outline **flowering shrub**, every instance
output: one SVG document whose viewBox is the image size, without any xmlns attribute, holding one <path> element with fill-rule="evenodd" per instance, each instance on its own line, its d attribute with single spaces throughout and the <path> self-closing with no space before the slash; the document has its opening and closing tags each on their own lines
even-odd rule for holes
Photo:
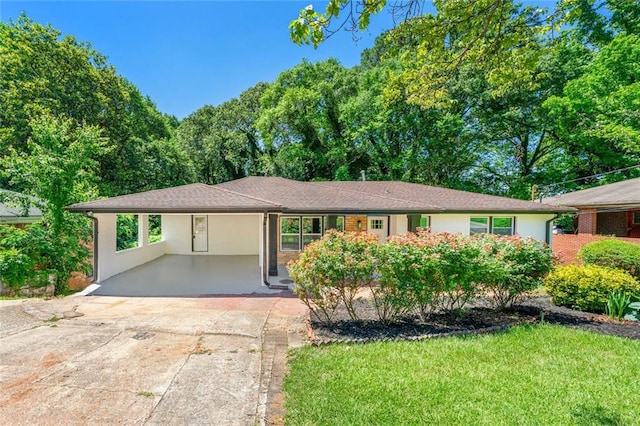
<svg viewBox="0 0 640 426">
<path fill-rule="evenodd" d="M 330 322 L 331 316 L 341 301 L 353 320 L 359 319 L 353 304 L 357 292 L 364 287 L 370 287 L 376 277 L 380 245 L 376 236 L 372 234 L 360 233 L 343 233 L 332 230 L 327 232 L 323 238 L 308 245 L 305 250 L 296 261 L 289 263 L 288 267 L 290 276 L 296 284 L 296 293 L 307 306 L 316 314 L 321 313 L 325 321 Z"/>
<path fill-rule="evenodd" d="M 553 257 L 550 249 L 547 245 L 532 238 L 509 237 L 486 234 L 482 234 L 472 237 L 483 248 L 484 254 L 483 264 L 484 274 L 482 280 L 484 293 L 497 309 L 503 309 L 513 304 L 527 292 L 540 286 L 547 275 L 553 267 Z"/>
<path fill-rule="evenodd" d="M 305 304 L 323 321 L 330 322 L 337 307 L 342 303 L 352 319 L 359 319 L 353 302 L 357 293 L 366 287 L 370 290 L 372 301 L 381 322 L 388 323 L 415 310 L 423 317 L 436 310 L 452 311 L 462 309 L 470 299 L 483 291 L 497 308 L 503 308 L 513 303 L 525 292 L 538 286 L 552 267 L 552 253 L 544 244 L 534 240 L 491 235 L 469 236 L 445 233 L 434 234 L 424 230 L 413 233 L 391 237 L 387 244 L 379 244 L 377 235 L 362 233 L 345 233 L 330 231 L 321 239 L 310 244 L 296 261 L 288 263 L 290 276 L 296 283 L 296 292 Z"/>
</svg>

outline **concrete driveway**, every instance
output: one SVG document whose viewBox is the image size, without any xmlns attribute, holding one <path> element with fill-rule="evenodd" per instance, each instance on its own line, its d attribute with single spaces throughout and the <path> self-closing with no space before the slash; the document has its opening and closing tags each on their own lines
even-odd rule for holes
<svg viewBox="0 0 640 426">
<path fill-rule="evenodd" d="M 239 425 L 272 424 L 281 422 L 282 406 L 281 383 L 284 373 L 287 347 L 302 344 L 306 309 L 296 298 L 279 296 L 188 298 L 124 298 L 93 296 L 50 300 L 0 301 L 0 418 L 3 424 L 82 425 L 86 424 Z"/>
</svg>

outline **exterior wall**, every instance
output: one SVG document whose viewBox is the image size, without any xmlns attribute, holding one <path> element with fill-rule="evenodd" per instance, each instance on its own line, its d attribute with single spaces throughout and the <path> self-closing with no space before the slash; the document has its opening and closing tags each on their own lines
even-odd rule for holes
<svg viewBox="0 0 640 426">
<path fill-rule="evenodd" d="M 366 232 L 368 224 L 367 216 L 345 216 L 345 231 L 348 232 L 360 232 L 358 231 Z M 358 221 L 362 222 L 361 223 L 361 229 L 358 228 Z"/>
<path fill-rule="evenodd" d="M 595 209 L 584 209 L 586 210 L 581 210 L 578 216 L 578 233 L 583 234 L 596 234 L 597 228 L 597 214 Z"/>
<path fill-rule="evenodd" d="M 553 243 L 552 248 L 553 252 L 560 260 L 564 264 L 574 264 L 578 263 L 576 257 L 578 252 L 582 246 L 590 242 L 596 241 L 610 237 L 600 235 L 582 234 L 558 234 L 553 236 Z M 615 238 L 617 239 L 637 244 L 640 244 L 640 239 L 634 238 Z"/>
<path fill-rule="evenodd" d="M 407 232 L 408 228 L 408 222 L 407 215 L 391 215 L 389 222 L 389 235 L 394 235 L 403 234 Z"/>
<path fill-rule="evenodd" d="M 147 215 L 139 215 L 139 233 L 141 243 L 139 247 L 116 252 L 116 214 L 96 214 L 95 216 L 98 220 L 98 273 L 96 281 L 100 282 L 112 276 L 153 260 L 165 254 L 165 242 L 163 241 L 149 245 L 148 242 L 148 226 Z"/>
<path fill-rule="evenodd" d="M 628 233 L 627 220 L 627 212 L 624 211 L 620 212 L 597 213 L 596 233 L 600 235 L 614 235 L 618 237 L 627 237 Z"/>
<path fill-rule="evenodd" d="M 468 236 L 470 232 L 470 218 L 473 216 L 484 216 L 515 217 L 515 234 L 524 237 L 531 237 L 541 241 L 545 241 L 547 234 L 547 226 L 546 222 L 555 216 L 552 214 L 526 214 L 514 215 L 499 213 L 489 214 L 426 214 L 421 216 L 426 217 L 430 217 L 430 225 L 431 231 L 435 233 L 439 232 L 460 233 Z M 407 233 L 408 225 L 407 214 L 403 215 L 389 215 L 389 234 L 392 235 Z M 362 230 L 366 231 L 368 223 L 368 216 L 345 216 L 345 231 L 350 232 L 358 232 L 357 221 L 360 220 L 362 225 Z M 281 252 L 278 240 L 278 254 L 277 257 L 279 264 L 285 264 L 292 260 L 297 259 L 299 252 Z M 278 219 L 278 239 L 280 234 L 280 222 Z"/>
<path fill-rule="evenodd" d="M 162 215 L 162 232 L 167 254 L 200 255 L 259 255 L 262 230 L 262 214 L 237 214 L 235 215 L 208 215 L 208 252 L 192 252 L 192 215 Z"/>
<path fill-rule="evenodd" d="M 515 234 L 524 237 L 530 237 L 544 242 L 546 238 L 546 222 L 555 216 L 552 214 L 528 214 L 512 215 L 500 213 L 488 214 L 431 214 L 431 230 L 435 233 L 439 232 L 460 233 L 467 235 L 470 233 L 470 218 L 473 216 L 491 216 L 498 217 L 515 216 Z"/>
</svg>

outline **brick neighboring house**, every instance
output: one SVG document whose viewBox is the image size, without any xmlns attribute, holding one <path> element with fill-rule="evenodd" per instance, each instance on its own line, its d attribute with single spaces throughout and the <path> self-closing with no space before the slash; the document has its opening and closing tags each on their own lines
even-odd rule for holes
<svg viewBox="0 0 640 426">
<path fill-rule="evenodd" d="M 241 256 L 247 268 L 255 269 L 255 283 L 269 285 L 270 278 L 281 275 L 286 262 L 296 257 L 309 242 L 321 238 L 326 230 L 365 231 L 377 234 L 383 243 L 391 235 L 414 231 L 418 227 L 430 227 L 432 231 L 470 234 L 487 232 L 508 235 L 530 236 L 549 243 L 551 223 L 558 213 L 575 209 L 520 200 L 396 181 L 300 182 L 278 177 L 248 177 L 216 185 L 194 184 L 116 197 L 70 206 L 67 210 L 93 217 L 99 238 L 94 242 L 97 261 L 96 283 L 167 255 L 198 256 L 224 256 L 223 263 L 229 267 Z M 133 249 L 117 250 L 116 225 L 120 214 L 138 215 L 138 245 Z M 150 226 L 158 221 L 158 215 L 161 223 L 161 240 L 150 239 Z M 234 277 L 234 271 L 227 271 L 225 276 Z"/>
<path fill-rule="evenodd" d="M 635 243 L 640 244 L 640 177 L 619 182 L 543 199 L 544 203 L 561 207 L 566 206 L 578 208 L 576 234 L 554 235 L 554 252 L 559 252 L 566 263 L 574 262 L 576 254 L 583 245 L 589 242 L 612 237 Z"/>
</svg>

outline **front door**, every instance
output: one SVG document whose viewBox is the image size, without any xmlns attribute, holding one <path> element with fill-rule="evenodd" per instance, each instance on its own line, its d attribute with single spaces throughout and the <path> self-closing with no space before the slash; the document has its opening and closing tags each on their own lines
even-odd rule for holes
<svg viewBox="0 0 640 426">
<path fill-rule="evenodd" d="M 208 252 L 208 219 L 206 215 L 198 216 L 194 215 L 192 218 L 192 252 Z"/>
<path fill-rule="evenodd" d="M 385 243 L 388 235 L 388 216 L 368 216 L 368 223 L 367 232 L 378 235 L 379 239 L 381 243 Z"/>
</svg>

